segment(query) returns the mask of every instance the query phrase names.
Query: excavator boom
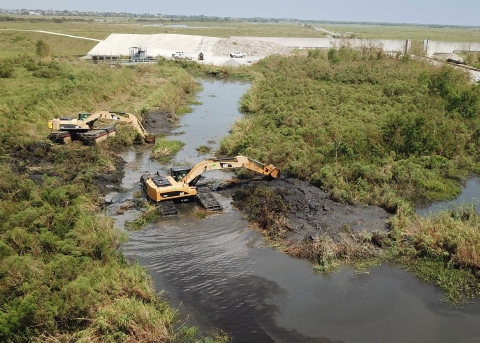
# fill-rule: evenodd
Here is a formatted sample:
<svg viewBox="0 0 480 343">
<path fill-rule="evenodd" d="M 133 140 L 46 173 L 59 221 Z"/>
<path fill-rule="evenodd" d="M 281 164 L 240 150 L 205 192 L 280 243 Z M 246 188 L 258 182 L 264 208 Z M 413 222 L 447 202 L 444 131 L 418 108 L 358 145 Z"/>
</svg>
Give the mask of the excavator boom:
<svg viewBox="0 0 480 343">
<path fill-rule="evenodd" d="M 149 135 L 136 116 L 132 114 L 124 112 L 102 111 L 91 113 L 78 113 L 78 118 L 74 119 L 68 118 L 58 118 L 49 121 L 49 128 L 57 131 L 50 133 L 49 138 L 56 141 L 58 137 L 66 133 L 73 139 L 76 138 L 91 138 L 95 141 L 99 141 L 98 137 L 106 137 L 114 134 L 115 128 L 111 127 L 103 129 L 94 129 L 95 122 L 100 119 L 116 121 L 126 122 L 133 126 L 142 138 L 149 143 L 154 142 L 154 136 Z M 111 133 L 107 135 L 107 131 L 112 128 Z"/>
<path fill-rule="evenodd" d="M 267 165 L 244 156 L 238 156 L 230 158 L 222 158 L 205 160 L 194 166 L 191 170 L 180 182 L 190 185 L 196 181 L 203 172 L 210 170 L 232 169 L 241 168 L 249 169 L 261 174 L 275 178 L 279 177 L 280 170 L 271 164 Z"/>
</svg>

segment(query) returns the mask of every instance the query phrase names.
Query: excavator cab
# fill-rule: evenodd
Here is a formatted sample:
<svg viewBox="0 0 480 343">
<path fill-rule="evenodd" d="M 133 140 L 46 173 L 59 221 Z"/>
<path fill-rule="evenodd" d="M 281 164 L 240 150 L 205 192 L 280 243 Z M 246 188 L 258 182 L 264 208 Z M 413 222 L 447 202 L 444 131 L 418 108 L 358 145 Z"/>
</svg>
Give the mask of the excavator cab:
<svg viewBox="0 0 480 343">
<path fill-rule="evenodd" d="M 89 117 L 92 114 L 90 113 L 85 113 L 79 112 L 78 115 L 78 120 L 81 120 L 82 121 Z"/>
<path fill-rule="evenodd" d="M 170 170 L 170 176 L 173 177 L 176 182 L 180 182 L 191 170 L 192 168 L 189 166 L 181 166 L 177 167 L 172 167 Z"/>
</svg>

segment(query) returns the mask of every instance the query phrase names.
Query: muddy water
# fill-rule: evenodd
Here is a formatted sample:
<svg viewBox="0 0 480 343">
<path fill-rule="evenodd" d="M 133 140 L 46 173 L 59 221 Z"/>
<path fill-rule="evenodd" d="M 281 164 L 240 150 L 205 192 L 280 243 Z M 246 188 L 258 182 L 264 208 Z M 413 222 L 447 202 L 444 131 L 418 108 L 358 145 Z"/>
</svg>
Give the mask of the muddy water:
<svg viewBox="0 0 480 343">
<path fill-rule="evenodd" d="M 475 177 L 468 180 L 462 188 L 462 192 L 455 200 L 443 202 L 435 203 L 419 203 L 416 208 L 417 214 L 423 216 L 443 210 L 450 208 L 450 207 L 467 203 L 468 204 L 476 203 L 476 209 L 479 214 L 480 212 L 480 177 Z"/>
<path fill-rule="evenodd" d="M 370 269 L 369 274 L 357 275 L 347 268 L 328 276 L 314 274 L 308 262 L 291 258 L 264 245 L 260 234 L 250 229 L 247 220 L 229 204 L 231 199 L 215 194 L 226 210 L 199 220 L 194 214 L 195 203 L 178 205 L 180 212 L 178 216 L 160 219 L 140 231 L 130 233 L 129 241 L 123 246 L 123 253 L 147 268 L 154 280 L 158 291 L 165 290 L 173 306 L 178 307 L 190 324 L 197 325 L 204 331 L 219 328 L 232 334 L 235 342 L 478 342 L 480 337 L 480 306 L 476 302 L 461 309 L 452 309 L 441 305 L 441 296 L 432 285 L 422 283 L 406 272 L 387 264 Z M 189 142 L 176 158 L 194 164 L 204 158 L 196 153 L 195 148 L 212 140 L 216 141 L 228 131 L 219 121 L 221 116 L 229 126 L 240 115 L 236 110 L 239 98 L 247 89 L 248 85 L 207 80 L 199 97 L 203 104 L 194 108 L 193 113 L 186 115 L 178 131 L 185 131 L 183 135 L 172 137 Z M 169 169 L 151 161 L 146 153 L 130 152 L 124 156 L 127 161 L 124 188 L 137 187 L 141 172 Z M 131 220 L 139 212 L 132 210 L 122 215 L 114 215 L 120 228 L 125 218 Z M 132 191 L 116 195 L 116 203 L 121 203 L 131 197 Z M 222 173 L 218 177 L 229 177 Z"/>
</svg>

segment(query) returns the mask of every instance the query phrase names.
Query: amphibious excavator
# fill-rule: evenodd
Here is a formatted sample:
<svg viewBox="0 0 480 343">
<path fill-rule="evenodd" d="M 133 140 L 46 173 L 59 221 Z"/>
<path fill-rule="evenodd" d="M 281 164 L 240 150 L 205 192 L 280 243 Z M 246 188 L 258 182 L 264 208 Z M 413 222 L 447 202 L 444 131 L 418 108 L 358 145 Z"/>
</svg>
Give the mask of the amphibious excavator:
<svg viewBox="0 0 480 343">
<path fill-rule="evenodd" d="M 147 142 L 152 143 L 155 141 L 155 136 L 149 135 L 136 116 L 132 114 L 124 112 L 102 111 L 91 113 L 78 113 L 77 118 L 71 118 L 67 117 L 54 119 L 48 121 L 48 126 L 52 131 L 48 137 L 52 142 L 68 144 L 73 140 L 80 140 L 86 144 L 91 145 L 106 139 L 115 135 L 115 126 L 111 126 L 99 128 L 95 126 L 96 121 L 100 119 L 107 120 L 125 122 L 133 126 L 141 137 Z"/>
<path fill-rule="evenodd" d="M 246 168 L 267 176 L 273 178 L 278 178 L 280 174 L 280 170 L 271 164 L 267 165 L 244 156 L 237 156 L 229 158 L 214 158 L 205 160 L 192 167 L 174 167 L 170 169 L 170 175 L 162 176 L 157 172 L 156 174 L 145 174 L 141 176 L 140 180 L 147 196 L 150 200 L 158 205 L 160 213 L 164 215 L 176 214 L 177 210 L 174 203 L 187 202 L 196 200 L 204 209 L 214 211 L 223 209 L 221 205 L 204 186 L 201 191 L 195 187 L 203 172 L 211 170 L 223 170 L 239 168 Z"/>
</svg>

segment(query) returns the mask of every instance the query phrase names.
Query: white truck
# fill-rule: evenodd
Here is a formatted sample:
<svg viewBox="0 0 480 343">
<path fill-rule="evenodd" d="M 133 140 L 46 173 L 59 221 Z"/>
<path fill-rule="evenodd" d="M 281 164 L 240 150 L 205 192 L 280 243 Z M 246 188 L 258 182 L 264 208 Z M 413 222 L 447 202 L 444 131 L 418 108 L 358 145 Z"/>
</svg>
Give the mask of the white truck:
<svg viewBox="0 0 480 343">
<path fill-rule="evenodd" d="M 239 51 L 233 51 L 235 52 L 231 52 L 230 55 L 231 58 L 245 58 L 245 54 Z"/>
<path fill-rule="evenodd" d="M 172 53 L 172 59 L 181 59 L 192 60 L 192 57 L 187 55 L 182 51 L 179 51 Z"/>
</svg>

